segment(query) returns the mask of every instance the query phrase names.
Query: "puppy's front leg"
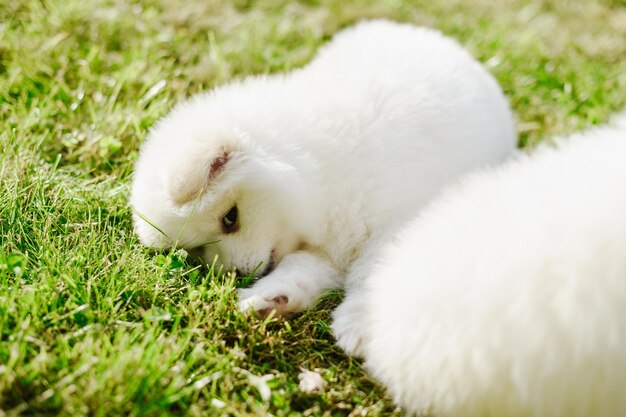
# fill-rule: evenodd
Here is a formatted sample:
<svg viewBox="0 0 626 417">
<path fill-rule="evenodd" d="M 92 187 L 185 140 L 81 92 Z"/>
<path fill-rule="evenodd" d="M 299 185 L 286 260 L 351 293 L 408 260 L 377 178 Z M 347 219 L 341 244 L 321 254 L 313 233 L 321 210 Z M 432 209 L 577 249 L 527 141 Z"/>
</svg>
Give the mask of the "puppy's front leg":
<svg viewBox="0 0 626 417">
<path fill-rule="evenodd" d="M 252 287 L 239 290 L 239 306 L 241 311 L 248 311 L 253 310 L 264 316 L 275 310 L 277 314 L 282 314 L 302 311 L 312 306 L 318 297 L 324 290 L 340 288 L 341 284 L 339 273 L 327 260 L 315 254 L 304 251 L 298 251 L 285 256 L 273 272 L 256 282 Z"/>
<path fill-rule="evenodd" d="M 336 340 L 337 345 L 345 351 L 348 355 L 359 357 L 363 357 L 362 346 L 364 336 L 365 338 L 367 305 L 365 300 L 367 299 L 362 288 L 355 290 L 347 290 L 346 295 L 343 301 L 334 311 L 332 315 L 333 319 L 331 327 Z"/>
</svg>

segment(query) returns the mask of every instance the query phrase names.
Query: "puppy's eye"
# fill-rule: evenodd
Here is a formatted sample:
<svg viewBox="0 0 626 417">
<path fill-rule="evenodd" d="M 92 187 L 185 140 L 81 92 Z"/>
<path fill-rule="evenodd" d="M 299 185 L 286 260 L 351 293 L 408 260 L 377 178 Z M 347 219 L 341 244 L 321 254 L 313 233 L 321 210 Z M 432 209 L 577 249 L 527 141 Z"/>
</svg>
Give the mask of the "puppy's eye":
<svg viewBox="0 0 626 417">
<path fill-rule="evenodd" d="M 234 206 L 226 213 L 222 219 L 222 228 L 225 233 L 232 233 L 236 231 L 238 226 L 238 213 L 237 206 Z"/>
</svg>

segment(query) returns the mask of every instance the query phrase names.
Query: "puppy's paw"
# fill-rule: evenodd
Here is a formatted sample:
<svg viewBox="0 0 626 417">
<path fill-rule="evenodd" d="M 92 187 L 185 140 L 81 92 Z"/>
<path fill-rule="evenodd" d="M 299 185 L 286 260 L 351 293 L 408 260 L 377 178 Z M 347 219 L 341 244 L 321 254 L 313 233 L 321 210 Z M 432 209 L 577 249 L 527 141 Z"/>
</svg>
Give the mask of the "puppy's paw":
<svg viewBox="0 0 626 417">
<path fill-rule="evenodd" d="M 348 354 L 352 356 L 363 357 L 363 348 L 364 328 L 363 318 L 358 308 L 359 304 L 351 299 L 355 297 L 347 297 L 345 301 L 333 312 L 333 321 L 331 326 L 336 340 L 336 344 Z"/>
<path fill-rule="evenodd" d="M 239 296 L 239 310 L 245 313 L 254 312 L 262 317 L 266 317 L 273 311 L 280 315 L 291 312 L 288 296 L 283 294 L 274 295 L 258 293 L 253 286 L 252 288 L 244 288 L 238 290 Z"/>
</svg>

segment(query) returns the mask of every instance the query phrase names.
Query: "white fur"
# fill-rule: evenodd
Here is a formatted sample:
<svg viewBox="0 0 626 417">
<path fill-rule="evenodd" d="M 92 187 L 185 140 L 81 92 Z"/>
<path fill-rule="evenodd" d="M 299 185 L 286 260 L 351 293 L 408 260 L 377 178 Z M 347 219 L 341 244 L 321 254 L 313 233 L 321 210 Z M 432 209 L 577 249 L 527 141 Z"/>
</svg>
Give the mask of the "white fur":
<svg viewBox="0 0 626 417">
<path fill-rule="evenodd" d="M 334 328 L 341 343 L 365 358 L 365 366 L 387 386 L 394 399 L 410 412 L 463 417 L 502 416 L 614 417 L 626 415 L 626 116 L 614 127 L 597 128 L 558 142 L 558 149 L 546 145 L 529 157 L 523 157 L 497 168 L 469 175 L 426 209 L 384 249 L 371 275 L 364 282 L 359 296 L 347 299 L 338 312 L 340 325 Z M 341 324 L 347 315 L 353 325 Z"/>
<path fill-rule="evenodd" d="M 274 307 L 280 312 L 298 311 L 310 306 L 324 289 L 341 287 L 348 276 L 361 277 L 366 267 L 354 269 L 352 264 L 367 265 L 363 252 L 378 245 L 383 235 L 415 213 L 447 182 L 470 169 L 502 160 L 515 149 L 515 137 L 511 113 L 503 94 L 492 76 L 455 42 L 433 30 L 383 21 L 372 21 L 356 25 L 336 35 L 307 67 L 280 75 L 253 77 L 218 88 L 179 105 L 155 126 L 142 149 L 136 167 L 130 202 L 138 214 L 134 218 L 137 235 L 145 245 L 164 248 L 175 243 L 186 248 L 204 247 L 204 257 L 211 261 L 216 254 L 227 267 L 236 267 L 243 274 L 267 275 L 273 262 L 277 268 L 251 288 L 241 291 L 241 308 L 263 311 Z M 223 233 L 220 224 L 225 213 L 237 204 L 241 226 L 236 233 Z M 143 220 L 142 216 L 165 232 L 165 236 Z"/>
</svg>

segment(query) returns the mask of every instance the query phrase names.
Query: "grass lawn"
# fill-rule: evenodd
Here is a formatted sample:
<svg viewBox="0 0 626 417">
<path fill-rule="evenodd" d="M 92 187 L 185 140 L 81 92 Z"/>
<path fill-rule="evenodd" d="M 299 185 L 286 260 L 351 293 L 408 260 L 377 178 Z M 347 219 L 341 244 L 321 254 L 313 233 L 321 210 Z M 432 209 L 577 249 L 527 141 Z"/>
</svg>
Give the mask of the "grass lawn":
<svg viewBox="0 0 626 417">
<path fill-rule="evenodd" d="M 126 203 L 133 163 L 150 126 L 177 101 L 189 95 L 246 74 L 282 71 L 302 65 L 336 30 L 364 17 L 384 17 L 436 27 L 458 39 L 498 77 L 517 115 L 521 146 L 531 147 L 547 136 L 602 122 L 626 103 L 626 2 L 622 0 L 364 0 L 291 2 L 239 0 L 0 0 L 0 417 L 23 415 L 103 416 L 214 415 L 400 415 L 382 389 L 362 369 L 359 361 L 344 356 L 334 345 L 329 328 L 330 310 L 339 300 L 338 294 L 327 296 L 316 310 L 288 319 L 247 319 L 236 311 L 235 278 L 212 268 L 187 262 L 184 252 L 152 253 L 139 245 L 131 226 L 131 213 Z M 319 369 L 328 384 L 323 393 L 309 395 L 298 390 L 299 369 Z M 271 396 L 262 395 L 264 383 L 271 389 Z"/>
</svg>

